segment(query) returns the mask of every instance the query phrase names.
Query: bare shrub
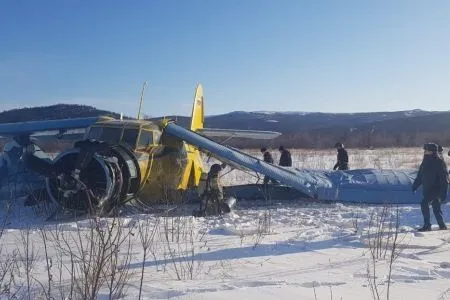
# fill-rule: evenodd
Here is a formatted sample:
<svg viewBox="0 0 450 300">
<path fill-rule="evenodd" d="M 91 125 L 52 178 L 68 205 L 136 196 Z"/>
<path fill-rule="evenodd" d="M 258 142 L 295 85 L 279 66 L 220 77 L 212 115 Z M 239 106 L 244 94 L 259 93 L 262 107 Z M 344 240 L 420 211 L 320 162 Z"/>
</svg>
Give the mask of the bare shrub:
<svg viewBox="0 0 450 300">
<path fill-rule="evenodd" d="M 380 283 L 377 281 L 378 277 L 377 263 L 381 260 L 387 260 L 388 268 L 386 278 L 387 289 L 385 290 L 387 300 L 390 300 L 390 289 L 392 281 L 391 278 L 395 262 L 405 247 L 401 247 L 403 238 L 399 241 L 399 231 L 400 227 L 399 212 L 399 208 L 397 205 L 395 208 L 391 205 L 384 205 L 381 209 L 377 209 L 372 212 L 369 219 L 369 223 L 367 233 L 367 239 L 370 256 L 367 265 L 366 272 L 368 283 L 373 299 L 379 299 L 384 291 L 379 290 Z"/>
<path fill-rule="evenodd" d="M 122 219 L 114 218 L 108 221 L 107 218 L 103 227 L 101 220 L 97 218 L 95 219 L 90 219 L 90 225 L 87 231 L 82 230 L 79 225 L 74 232 L 68 232 L 60 231 L 53 235 L 56 247 L 62 255 L 70 258 L 70 267 L 64 265 L 61 258 L 59 263 L 64 266 L 70 277 L 70 290 L 69 295 L 70 299 L 74 298 L 87 299 L 96 299 L 100 290 L 104 287 L 108 290 L 109 299 L 114 299 L 123 296 L 124 288 L 131 275 L 129 270 L 129 266 L 131 258 L 131 230 L 124 228 Z M 122 255 L 121 249 L 125 246 L 125 250 Z M 60 282 L 62 275 L 62 270 L 60 270 Z M 60 289 L 60 295 L 64 290 Z"/>
<path fill-rule="evenodd" d="M 218 276 L 220 279 L 224 280 L 233 278 L 232 274 L 233 270 L 233 265 L 231 261 L 229 260 L 220 260 L 219 262 L 212 265 L 211 265 L 205 273 L 205 275 L 209 276 L 212 275 Z"/>
<path fill-rule="evenodd" d="M 271 232 L 271 214 L 270 210 L 267 210 L 263 212 L 263 214 L 258 218 L 258 222 L 256 232 L 253 238 L 253 249 L 254 251 L 257 247 L 262 241 L 265 235 L 270 234 Z"/>
<path fill-rule="evenodd" d="M 160 218 L 157 218 L 156 224 L 152 225 L 149 219 L 147 219 L 144 221 L 139 221 L 138 225 L 138 229 L 139 237 L 141 245 L 143 252 L 142 254 L 140 283 L 139 286 L 139 294 L 138 299 L 141 299 L 142 295 L 142 291 L 144 276 L 145 265 L 147 258 L 151 251 L 157 230 L 158 230 Z"/>
<path fill-rule="evenodd" d="M 103 272 L 103 276 L 108 279 L 106 283 L 108 291 L 108 299 L 115 299 L 123 297 L 125 293 L 125 288 L 129 280 L 134 274 L 129 268 L 131 261 L 132 237 L 131 230 L 125 230 L 123 227 L 123 221 L 119 221 L 114 236 L 111 240 L 109 250 L 107 255 L 110 259 L 106 259 L 106 267 Z"/>
<path fill-rule="evenodd" d="M 21 287 L 15 287 L 16 279 L 15 281 L 15 276 L 17 273 L 18 250 L 16 249 L 11 252 L 5 255 L 3 250 L 4 249 L 0 248 L 0 255 L 2 259 L 0 263 L 0 298 L 13 299 L 15 298 L 17 293 L 20 291 Z"/>
<path fill-rule="evenodd" d="M 206 233 L 201 233 L 195 229 L 194 217 L 165 217 L 163 220 L 163 231 L 161 232 L 164 243 L 165 250 L 164 252 L 165 260 L 169 260 L 171 262 L 171 266 L 177 280 L 192 280 L 196 278 L 201 271 L 203 263 L 201 260 L 196 260 L 197 250 L 200 250 L 207 245 L 207 241 L 205 238 Z"/>
<path fill-rule="evenodd" d="M 358 212 L 352 212 L 352 226 L 354 233 L 357 233 L 359 229 L 359 219 L 360 217 Z"/>
<path fill-rule="evenodd" d="M 28 299 L 32 299 L 32 290 L 34 286 L 33 271 L 36 265 L 38 258 L 38 252 L 34 251 L 36 250 L 35 244 L 30 240 L 30 234 L 31 230 L 27 227 L 25 230 L 21 230 L 20 239 L 21 247 L 18 252 L 18 257 L 19 263 L 18 274 L 20 277 L 25 276 L 25 294 L 21 297 Z"/>
<path fill-rule="evenodd" d="M 438 300 L 445 300 L 450 299 L 450 288 L 447 289 L 447 290 L 441 293 L 437 299 Z"/>
<path fill-rule="evenodd" d="M 41 228 L 39 230 L 40 236 L 44 246 L 44 252 L 46 264 L 47 278 L 47 285 L 45 288 L 44 284 L 38 281 L 42 288 L 42 291 L 46 299 L 52 299 L 52 289 L 53 277 L 52 273 L 53 261 L 51 257 L 49 257 L 48 250 L 48 237 L 46 231 Z"/>
<path fill-rule="evenodd" d="M 265 207 L 263 213 L 259 216 L 258 221 L 256 232 L 253 238 L 254 245 L 253 246 L 253 251 L 260 244 L 266 234 L 270 234 L 272 230 L 272 204 L 273 206 L 272 197 L 272 189 L 271 185 L 266 185 L 263 191 L 263 195 L 265 202 Z"/>
</svg>

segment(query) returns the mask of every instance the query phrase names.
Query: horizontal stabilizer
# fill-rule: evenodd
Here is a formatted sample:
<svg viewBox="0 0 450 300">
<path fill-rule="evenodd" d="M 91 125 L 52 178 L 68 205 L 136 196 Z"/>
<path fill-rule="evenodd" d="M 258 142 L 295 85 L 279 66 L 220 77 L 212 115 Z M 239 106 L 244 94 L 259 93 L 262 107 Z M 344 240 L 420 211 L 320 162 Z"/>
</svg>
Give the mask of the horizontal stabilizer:
<svg viewBox="0 0 450 300">
<path fill-rule="evenodd" d="M 15 136 L 23 134 L 32 134 L 37 132 L 57 130 L 64 130 L 73 129 L 84 128 L 88 127 L 97 122 L 105 119 L 107 117 L 89 117 L 85 118 L 59 119 L 55 120 L 35 121 L 12 123 L 6 123 L 0 124 L 0 136 Z"/>
<path fill-rule="evenodd" d="M 203 136 L 212 137 L 235 138 L 256 139 L 267 140 L 274 139 L 282 134 L 278 132 L 268 131 L 246 130 L 225 129 L 211 128 L 203 128 L 195 131 Z"/>
</svg>

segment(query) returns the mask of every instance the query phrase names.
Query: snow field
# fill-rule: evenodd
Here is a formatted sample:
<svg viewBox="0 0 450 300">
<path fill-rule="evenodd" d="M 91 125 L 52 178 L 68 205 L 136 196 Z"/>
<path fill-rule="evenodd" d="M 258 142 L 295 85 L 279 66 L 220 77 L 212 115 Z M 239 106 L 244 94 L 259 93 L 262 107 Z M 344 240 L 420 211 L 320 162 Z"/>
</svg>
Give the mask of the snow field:
<svg viewBox="0 0 450 300">
<path fill-rule="evenodd" d="M 57 222 L 44 222 L 45 209 L 23 207 L 21 198 L 13 202 L 5 200 L 1 201 L 2 213 L 0 224 L 3 229 L 0 239 L 0 299 L 49 299 L 48 286 L 54 299 L 83 299 L 138 299 L 140 294 L 142 299 L 302 299 L 378 299 L 372 292 L 374 285 L 381 299 L 386 299 L 388 283 L 390 299 L 450 299 L 450 232 L 437 231 L 420 234 L 413 229 L 423 224 L 420 208 L 415 206 L 402 206 L 398 208 L 391 207 L 314 203 L 306 201 L 261 200 L 256 202 L 244 201 L 238 203 L 235 211 L 225 216 L 202 218 L 193 218 L 188 214 L 195 207 L 186 207 L 173 211 L 168 215 L 160 212 L 111 218 L 69 220 Z M 376 160 L 383 167 L 413 166 L 421 162 L 421 149 L 381 150 L 353 150 L 349 149 L 355 167 L 372 167 Z M 328 168 L 334 164 L 335 151 L 293 151 L 294 166 L 313 167 L 323 165 Z M 242 184 L 245 179 L 254 184 L 255 179 L 240 171 L 234 171 L 224 176 L 226 184 Z M 108 287 L 111 278 L 115 278 L 116 286 L 124 288 L 120 294 L 117 289 L 110 294 Z M 450 213 L 447 205 L 443 207 L 446 220 L 450 219 Z M 92 286 L 92 282 L 99 282 L 98 288 Z M 104 266 L 96 273 L 96 265 Z M 100 259 L 99 252 L 109 259 Z M 121 283 L 118 274 L 124 274 Z M 394 244 L 395 231 L 398 239 Z"/>
</svg>

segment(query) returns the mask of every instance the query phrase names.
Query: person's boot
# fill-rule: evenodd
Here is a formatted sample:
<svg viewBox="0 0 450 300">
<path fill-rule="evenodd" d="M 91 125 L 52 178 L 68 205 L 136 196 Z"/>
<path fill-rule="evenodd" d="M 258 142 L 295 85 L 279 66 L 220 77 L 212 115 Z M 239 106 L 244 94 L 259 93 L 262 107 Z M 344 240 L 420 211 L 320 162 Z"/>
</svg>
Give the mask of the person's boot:
<svg viewBox="0 0 450 300">
<path fill-rule="evenodd" d="M 431 225 L 425 225 L 417 230 L 420 232 L 432 231 L 431 230 Z"/>
<path fill-rule="evenodd" d="M 439 225 L 439 230 L 447 230 L 447 227 L 444 223 L 443 225 Z"/>
</svg>

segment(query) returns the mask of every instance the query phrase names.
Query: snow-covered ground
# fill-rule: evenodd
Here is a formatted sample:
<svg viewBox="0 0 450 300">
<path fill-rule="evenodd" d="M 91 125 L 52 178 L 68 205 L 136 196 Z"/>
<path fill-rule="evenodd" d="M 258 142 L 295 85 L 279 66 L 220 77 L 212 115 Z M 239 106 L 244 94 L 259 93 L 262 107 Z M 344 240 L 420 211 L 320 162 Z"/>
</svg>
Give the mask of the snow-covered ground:
<svg viewBox="0 0 450 300">
<path fill-rule="evenodd" d="M 450 231 L 437 231 L 421 234 L 414 229 L 422 224 L 421 208 L 414 206 L 389 207 L 315 203 L 301 201 L 267 200 L 240 202 L 232 213 L 222 217 L 193 218 L 188 216 L 194 207 L 184 207 L 167 213 L 163 207 L 151 214 L 129 215 L 117 219 L 83 219 L 60 222 L 43 222 L 44 214 L 40 208 L 22 207 L 20 198 L 11 203 L 5 199 L 1 203 L 3 231 L 0 240 L 0 299 L 26 299 L 30 292 L 30 299 L 45 299 L 51 277 L 50 291 L 54 299 L 62 299 L 72 294 L 72 299 L 81 299 L 82 292 L 96 290 L 92 283 L 98 282 L 101 287 L 95 299 L 109 299 L 108 281 L 123 275 L 125 286 L 120 299 L 138 299 L 141 290 L 141 299 L 376 299 L 386 299 L 388 287 L 390 299 L 450 299 Z M 404 149 L 400 150 L 350 150 L 352 167 L 404 168 L 417 166 L 421 159 L 421 149 Z M 294 151 L 294 166 L 302 167 L 331 168 L 335 159 L 334 151 Z M 248 174 L 234 171 L 224 176 L 225 184 L 239 184 L 256 180 Z M 443 208 L 446 220 L 450 220 L 450 209 L 446 204 Z M 144 261 L 142 240 L 147 241 L 148 251 Z M 144 271 L 142 289 L 140 283 L 142 269 Z M 116 264 L 108 257 L 118 257 Z M 9 214 L 5 221 L 5 213 L 9 207 Z M 103 266 L 98 273 L 96 266 Z"/>
</svg>

